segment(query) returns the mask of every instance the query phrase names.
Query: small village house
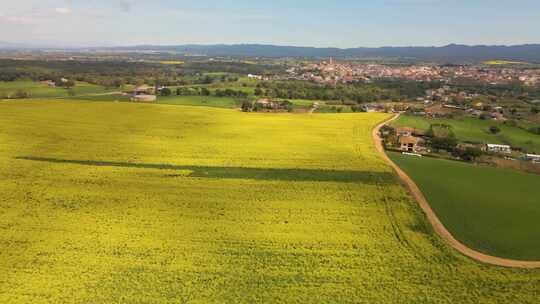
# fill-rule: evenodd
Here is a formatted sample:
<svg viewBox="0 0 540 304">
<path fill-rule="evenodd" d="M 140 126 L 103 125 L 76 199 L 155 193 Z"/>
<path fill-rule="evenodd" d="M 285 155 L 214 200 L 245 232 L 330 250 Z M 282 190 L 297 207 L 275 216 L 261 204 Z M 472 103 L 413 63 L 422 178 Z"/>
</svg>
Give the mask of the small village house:
<svg viewBox="0 0 540 304">
<path fill-rule="evenodd" d="M 277 109 L 279 108 L 279 104 L 269 99 L 265 98 L 257 100 L 255 104 L 262 109 L 266 109 L 270 110 Z"/>
<path fill-rule="evenodd" d="M 157 101 L 157 97 L 155 94 L 155 88 L 151 86 L 146 85 L 142 85 L 135 88 L 134 88 L 133 92 L 133 96 L 131 97 L 131 101 L 136 102 L 155 102 Z"/>
<path fill-rule="evenodd" d="M 415 129 L 414 128 L 406 127 L 400 127 L 396 128 L 396 135 L 402 137 L 407 137 L 411 136 L 415 133 Z"/>
<path fill-rule="evenodd" d="M 156 102 L 157 100 L 157 96 L 155 95 L 139 94 L 141 95 L 135 95 L 131 97 L 131 101 L 136 102 Z"/>
<path fill-rule="evenodd" d="M 263 80 L 263 76 L 251 74 L 247 74 L 249 75 L 247 77 L 251 79 Z"/>
<path fill-rule="evenodd" d="M 398 139 L 399 146 L 401 151 L 408 152 L 412 152 L 414 153 L 419 152 L 419 144 L 423 141 L 421 138 L 412 136 L 400 136 Z"/>
<path fill-rule="evenodd" d="M 508 145 L 489 144 L 487 144 L 485 148 L 485 151 L 492 153 L 509 154 L 513 153 L 512 152 L 511 147 Z"/>
<path fill-rule="evenodd" d="M 155 94 L 155 87 L 147 85 L 142 85 L 134 88 L 133 93 L 133 95 L 151 95 Z"/>
</svg>

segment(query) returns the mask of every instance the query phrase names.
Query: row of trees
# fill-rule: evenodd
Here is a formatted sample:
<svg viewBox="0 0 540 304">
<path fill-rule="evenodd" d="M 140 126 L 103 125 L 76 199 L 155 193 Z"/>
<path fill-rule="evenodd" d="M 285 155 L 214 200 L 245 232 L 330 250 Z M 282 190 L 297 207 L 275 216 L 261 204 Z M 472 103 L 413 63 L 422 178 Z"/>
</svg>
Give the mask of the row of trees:
<svg viewBox="0 0 540 304">
<path fill-rule="evenodd" d="M 519 81 L 515 81 L 504 84 L 491 84 L 469 79 L 457 79 L 453 81 L 452 86 L 459 90 L 468 92 L 472 94 L 478 94 L 486 96 L 491 96 L 509 98 L 516 98 L 525 101 L 540 99 L 540 85 L 532 86 L 525 85 Z"/>
<path fill-rule="evenodd" d="M 209 84 L 221 82 L 234 82 L 238 80 L 237 74 L 258 74 L 264 71 L 281 71 L 282 67 L 265 65 L 222 61 L 202 62 L 187 62 L 181 65 L 164 65 L 155 63 L 141 62 L 109 61 L 87 61 L 83 62 L 75 61 L 50 61 L 0 60 L 0 81 L 12 81 L 27 79 L 35 81 L 52 80 L 63 77 L 74 80 L 86 82 L 112 88 L 118 88 L 126 84 L 140 85 L 146 83 L 158 83 L 162 85 L 171 86 L 197 84 Z"/>
<path fill-rule="evenodd" d="M 213 91 L 206 87 L 178 87 L 176 90 L 176 96 L 207 96 L 226 97 L 243 98 L 247 98 L 249 94 L 246 92 L 239 90 L 235 90 L 227 88 L 228 89 L 217 89 L 213 90 Z"/>
<path fill-rule="evenodd" d="M 279 101 L 271 104 L 272 105 L 265 105 L 261 103 L 255 102 L 255 103 L 246 99 L 241 103 L 241 108 L 243 112 L 251 112 L 274 111 L 281 111 L 285 110 L 288 112 L 294 112 L 294 106 L 292 102 L 288 100 Z"/>
</svg>

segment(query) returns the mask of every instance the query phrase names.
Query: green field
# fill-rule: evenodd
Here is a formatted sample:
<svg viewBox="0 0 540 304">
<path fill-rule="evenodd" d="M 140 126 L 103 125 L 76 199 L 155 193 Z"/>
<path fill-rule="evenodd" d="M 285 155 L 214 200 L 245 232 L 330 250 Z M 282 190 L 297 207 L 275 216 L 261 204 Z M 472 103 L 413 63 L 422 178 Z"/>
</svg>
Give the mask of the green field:
<svg viewBox="0 0 540 304">
<path fill-rule="evenodd" d="M 336 113 L 337 109 L 342 109 L 340 110 L 341 112 L 339 113 L 352 113 L 352 110 L 350 106 L 342 105 L 333 105 L 321 104 L 314 113 Z"/>
<path fill-rule="evenodd" d="M 121 96 L 123 95 L 117 94 L 108 94 L 106 95 L 98 95 L 88 96 L 70 97 L 69 100 L 87 101 L 114 102 L 130 102 L 131 98 L 131 95 Z"/>
<path fill-rule="evenodd" d="M 30 93 L 32 98 L 39 97 L 45 98 L 46 97 L 65 97 L 69 96 L 69 92 L 67 89 L 47 86 L 38 82 L 28 81 L 16 81 L 12 82 L 0 82 L 0 97 L 6 97 L 15 94 L 19 90 Z M 82 82 L 77 82 L 72 91 L 77 95 L 96 94 L 108 92 L 105 87 Z"/>
<path fill-rule="evenodd" d="M 235 98 L 227 97 L 201 96 L 169 96 L 165 97 L 161 96 L 158 99 L 158 103 L 161 104 L 175 105 L 194 106 L 216 107 L 221 108 L 236 108 L 240 106 L 239 102 Z"/>
<path fill-rule="evenodd" d="M 422 190 L 433 209 L 446 227 L 460 241 L 470 247 L 491 255 L 508 258 L 523 260 L 540 260 L 540 242 L 534 241 L 540 239 L 540 176 L 503 169 L 484 167 L 453 161 L 405 156 L 397 153 L 390 153 L 390 157 L 405 171 L 409 174 Z"/>
<path fill-rule="evenodd" d="M 429 119 L 422 117 L 406 115 L 402 115 L 397 121 L 392 124 L 395 126 L 404 126 L 413 127 L 419 129 L 428 130 L 431 124 L 444 123 L 452 126 L 455 133 L 458 139 L 464 141 L 498 144 L 508 144 L 514 147 L 520 147 L 525 149 L 531 153 L 540 153 L 540 136 L 519 128 L 506 125 L 500 122 L 483 120 L 472 118 L 448 119 Z M 501 133 L 495 135 L 489 132 L 489 128 L 496 125 L 501 129 Z"/>
<path fill-rule="evenodd" d="M 0 224 L 0 303 L 394 303 L 537 303 L 540 292 L 540 270 L 507 269 L 480 264 L 453 251 L 435 235 L 419 208 L 398 182 L 391 169 L 378 155 L 372 144 L 371 131 L 374 125 L 388 117 L 384 114 L 305 115 L 245 113 L 230 109 L 126 103 L 61 101 L 0 101 Z"/>
</svg>

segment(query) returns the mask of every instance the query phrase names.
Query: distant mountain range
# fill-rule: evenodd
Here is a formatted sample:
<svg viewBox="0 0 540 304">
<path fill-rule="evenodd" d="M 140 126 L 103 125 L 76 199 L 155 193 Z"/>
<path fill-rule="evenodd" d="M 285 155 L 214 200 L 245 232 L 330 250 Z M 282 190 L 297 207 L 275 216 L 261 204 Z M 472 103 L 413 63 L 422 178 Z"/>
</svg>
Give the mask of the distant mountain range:
<svg viewBox="0 0 540 304">
<path fill-rule="evenodd" d="M 177 52 L 187 54 L 194 54 L 210 56 L 235 56 L 258 57 L 334 57 L 339 58 L 348 57 L 371 58 L 407 58 L 415 60 L 438 61 L 480 61 L 497 59 L 540 63 L 540 44 L 517 45 L 511 46 L 470 46 L 453 44 L 441 47 L 391 47 L 369 48 L 351 48 L 347 49 L 333 48 L 300 47 L 253 44 L 240 44 L 236 45 L 194 45 L 160 46 L 145 45 L 139 46 L 109 48 L 110 50 L 139 51 L 156 51 Z"/>
<path fill-rule="evenodd" d="M 444 62 L 474 62 L 497 59 L 502 60 L 523 61 L 533 63 L 540 63 L 540 44 L 533 44 L 506 46 L 493 46 L 483 45 L 473 46 L 453 44 L 440 47 L 408 47 L 352 48 L 347 49 L 285 46 L 254 44 L 243 44 L 229 45 L 218 44 L 214 45 L 173 45 L 169 46 L 145 45 L 122 47 L 71 49 L 81 51 L 123 51 L 127 52 L 142 51 L 173 52 L 183 54 L 213 56 L 273 57 L 315 57 L 324 58 L 328 57 L 345 58 L 400 58 L 405 59 Z M 6 48 L 6 44 L 0 43 L 0 48 Z M 11 48 L 17 47 L 11 44 Z"/>
</svg>

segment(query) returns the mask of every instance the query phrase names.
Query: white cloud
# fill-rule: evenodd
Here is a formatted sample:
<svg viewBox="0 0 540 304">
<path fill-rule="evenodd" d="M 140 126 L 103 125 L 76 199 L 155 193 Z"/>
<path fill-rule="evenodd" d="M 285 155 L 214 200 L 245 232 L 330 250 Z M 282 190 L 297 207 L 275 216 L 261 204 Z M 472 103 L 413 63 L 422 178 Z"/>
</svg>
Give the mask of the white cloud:
<svg viewBox="0 0 540 304">
<path fill-rule="evenodd" d="M 55 12 L 59 14 L 68 14 L 72 13 L 71 9 L 63 7 L 58 7 L 60 8 L 55 8 Z"/>
</svg>

